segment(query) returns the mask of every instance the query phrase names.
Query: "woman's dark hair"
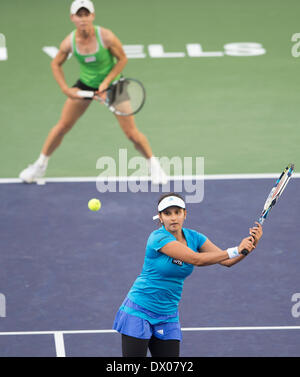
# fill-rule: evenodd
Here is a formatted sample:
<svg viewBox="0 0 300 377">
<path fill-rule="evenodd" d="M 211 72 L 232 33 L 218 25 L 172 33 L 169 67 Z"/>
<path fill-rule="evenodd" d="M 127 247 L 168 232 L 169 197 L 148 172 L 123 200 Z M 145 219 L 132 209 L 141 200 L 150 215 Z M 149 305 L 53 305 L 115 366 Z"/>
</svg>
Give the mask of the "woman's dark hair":
<svg viewBox="0 0 300 377">
<path fill-rule="evenodd" d="M 181 195 L 174 193 L 167 193 L 169 194 L 165 194 L 160 197 L 158 201 L 158 204 L 164 199 L 168 197 L 173 196 L 177 197 L 184 201 L 184 199 Z"/>
</svg>

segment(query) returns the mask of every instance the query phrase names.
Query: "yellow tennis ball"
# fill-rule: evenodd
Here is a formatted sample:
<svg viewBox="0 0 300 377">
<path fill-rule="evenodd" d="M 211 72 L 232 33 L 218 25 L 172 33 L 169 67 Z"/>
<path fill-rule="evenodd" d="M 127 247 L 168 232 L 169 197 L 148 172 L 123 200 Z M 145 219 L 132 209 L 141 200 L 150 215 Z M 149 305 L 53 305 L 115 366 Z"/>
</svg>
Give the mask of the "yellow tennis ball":
<svg viewBox="0 0 300 377">
<path fill-rule="evenodd" d="M 94 199 L 89 200 L 88 204 L 88 208 L 92 211 L 97 211 L 101 208 L 101 204 L 100 200 L 94 198 Z"/>
</svg>

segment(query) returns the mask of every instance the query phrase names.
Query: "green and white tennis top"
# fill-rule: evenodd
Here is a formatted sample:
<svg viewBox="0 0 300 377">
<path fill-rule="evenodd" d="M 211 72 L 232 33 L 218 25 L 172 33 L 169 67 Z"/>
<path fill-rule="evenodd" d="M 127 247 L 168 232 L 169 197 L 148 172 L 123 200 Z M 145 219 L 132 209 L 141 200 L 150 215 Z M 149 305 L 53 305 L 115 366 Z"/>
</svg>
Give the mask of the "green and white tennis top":
<svg viewBox="0 0 300 377">
<path fill-rule="evenodd" d="M 76 45 L 75 34 L 76 29 L 71 33 L 72 49 L 72 53 L 77 59 L 80 65 L 80 81 L 84 83 L 84 84 L 93 88 L 98 88 L 100 84 L 105 78 L 111 70 L 116 63 L 116 59 L 107 48 L 104 47 L 103 44 L 100 31 L 100 26 L 94 26 L 97 43 L 97 49 L 95 53 L 89 54 L 80 54 L 77 49 Z M 119 78 L 119 76 L 114 79 L 114 80 Z"/>
</svg>

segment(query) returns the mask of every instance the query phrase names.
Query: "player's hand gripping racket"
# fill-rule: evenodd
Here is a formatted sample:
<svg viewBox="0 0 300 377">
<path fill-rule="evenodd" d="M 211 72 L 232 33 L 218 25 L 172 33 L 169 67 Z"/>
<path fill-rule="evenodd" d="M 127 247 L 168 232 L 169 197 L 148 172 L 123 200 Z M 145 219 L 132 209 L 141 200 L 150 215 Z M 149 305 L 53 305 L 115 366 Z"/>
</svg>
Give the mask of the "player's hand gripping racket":
<svg viewBox="0 0 300 377">
<path fill-rule="evenodd" d="M 93 98 L 99 101 L 108 107 L 110 111 L 118 115 L 125 116 L 133 115 L 140 111 L 144 104 L 146 95 L 145 90 L 143 84 L 139 81 L 135 79 L 129 78 L 122 78 L 110 85 L 105 91 L 101 92 L 106 94 L 105 99 L 101 98 L 97 92 L 91 91 L 86 91 L 80 90 L 76 93 L 84 98 Z"/>
<path fill-rule="evenodd" d="M 259 224 L 263 225 L 263 224 L 269 213 L 276 203 L 278 199 L 281 195 L 290 179 L 294 171 L 294 164 L 289 164 L 283 171 L 280 176 L 277 180 L 274 186 L 270 192 L 265 202 L 263 209 L 259 218 L 258 221 Z M 245 248 L 242 252 L 243 255 L 247 255 L 249 253 L 248 252 Z"/>
</svg>

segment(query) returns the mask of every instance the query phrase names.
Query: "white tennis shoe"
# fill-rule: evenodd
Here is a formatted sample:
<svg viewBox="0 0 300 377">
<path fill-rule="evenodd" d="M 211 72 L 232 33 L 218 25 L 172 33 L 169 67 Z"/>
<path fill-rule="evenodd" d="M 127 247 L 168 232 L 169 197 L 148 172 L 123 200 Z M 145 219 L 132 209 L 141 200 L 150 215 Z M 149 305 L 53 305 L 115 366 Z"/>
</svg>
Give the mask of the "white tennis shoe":
<svg viewBox="0 0 300 377">
<path fill-rule="evenodd" d="M 36 162 L 34 164 L 30 165 L 19 174 L 19 177 L 23 182 L 30 183 L 36 182 L 39 178 L 41 178 L 45 175 L 47 167 L 46 165 L 42 166 Z"/>
</svg>

